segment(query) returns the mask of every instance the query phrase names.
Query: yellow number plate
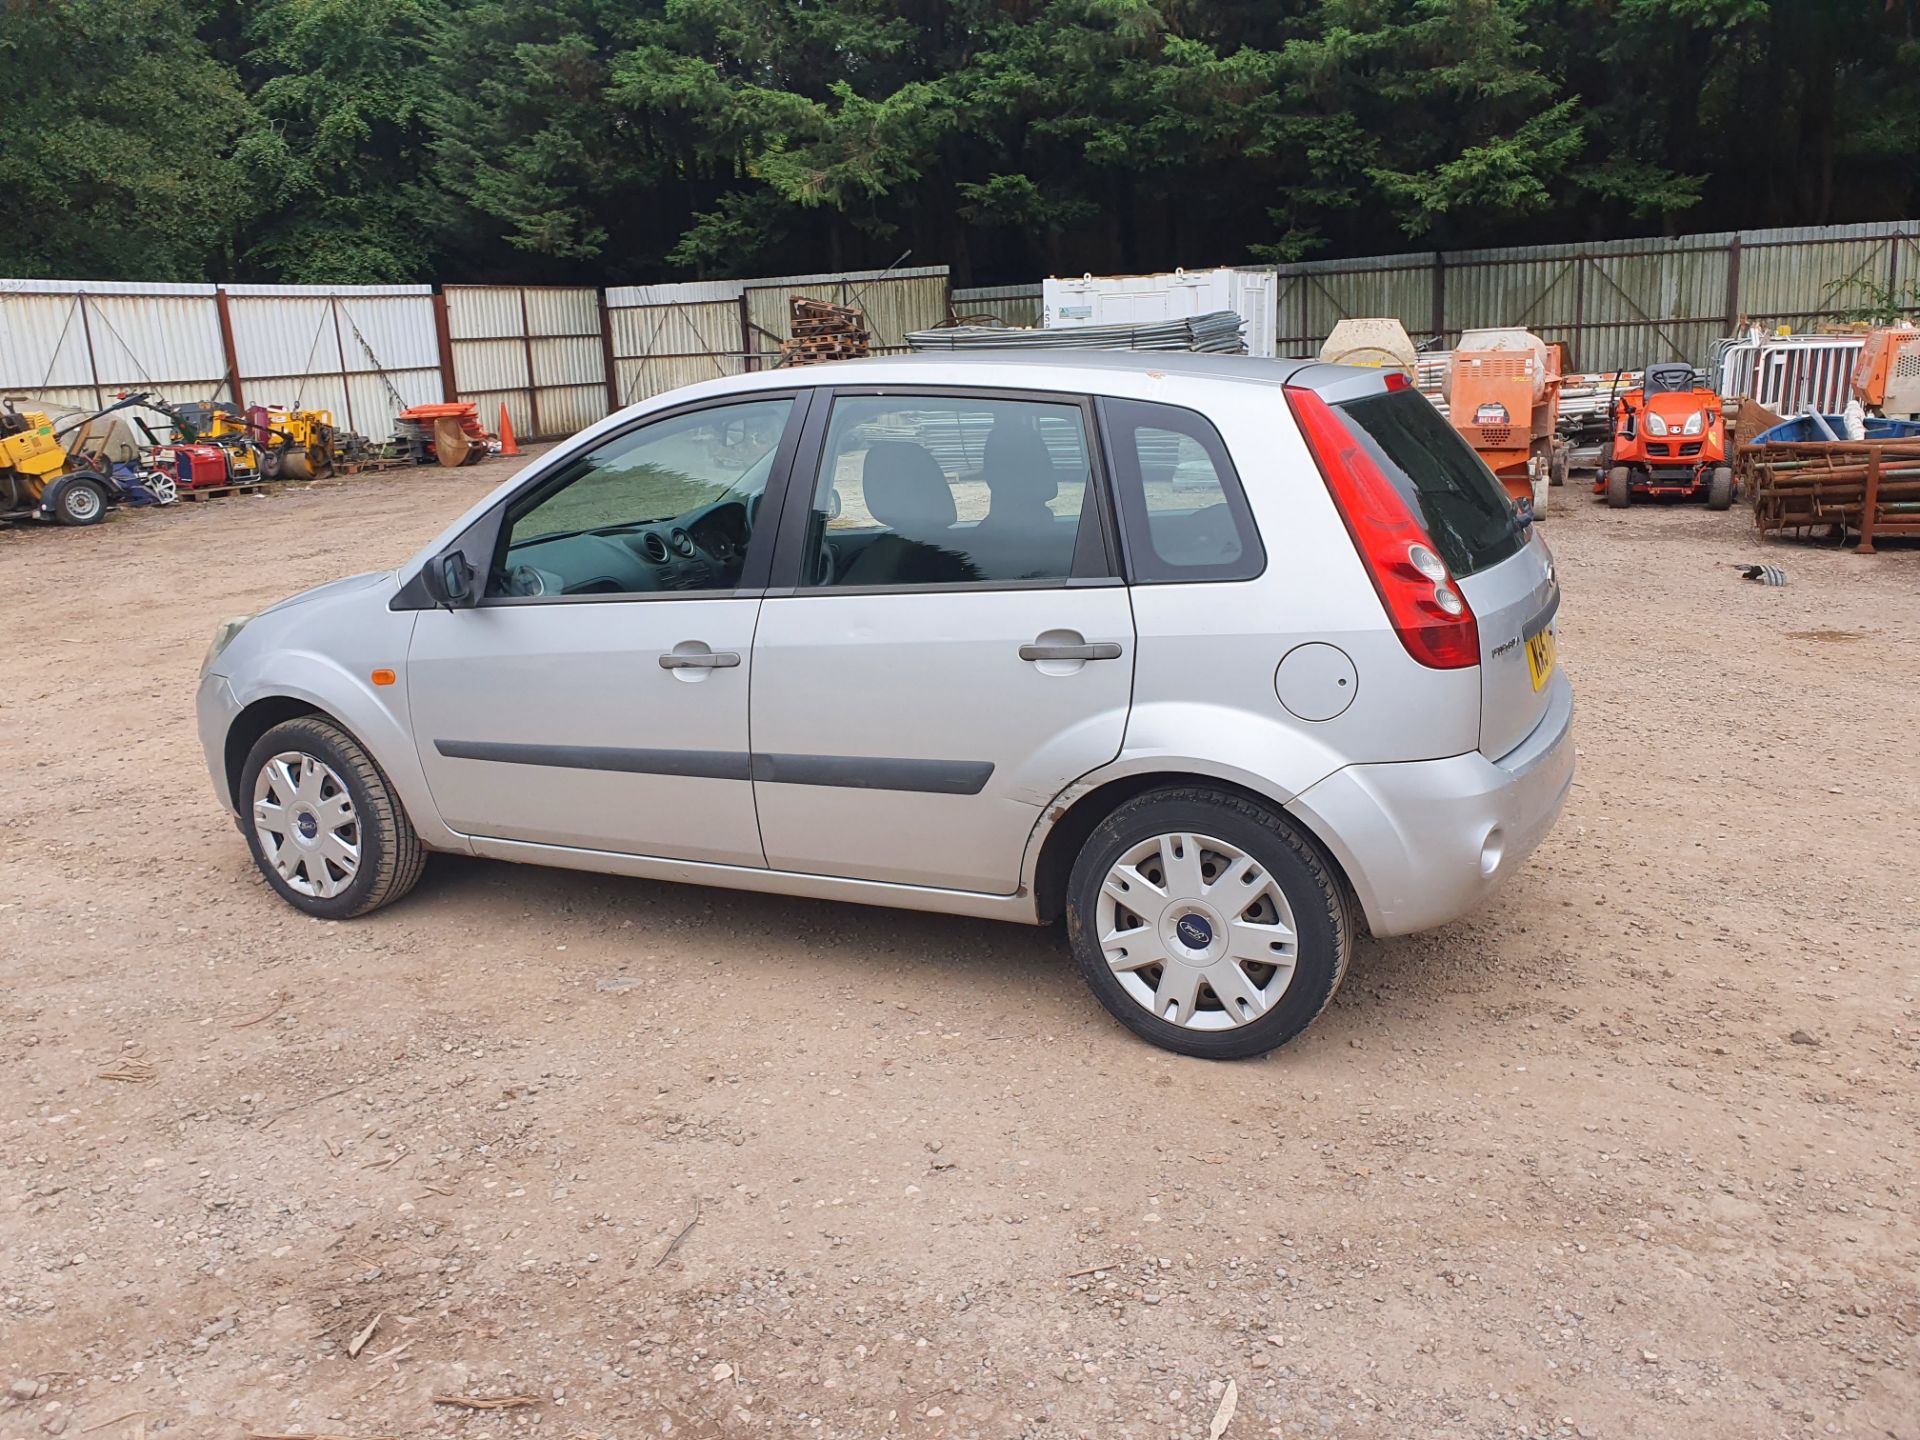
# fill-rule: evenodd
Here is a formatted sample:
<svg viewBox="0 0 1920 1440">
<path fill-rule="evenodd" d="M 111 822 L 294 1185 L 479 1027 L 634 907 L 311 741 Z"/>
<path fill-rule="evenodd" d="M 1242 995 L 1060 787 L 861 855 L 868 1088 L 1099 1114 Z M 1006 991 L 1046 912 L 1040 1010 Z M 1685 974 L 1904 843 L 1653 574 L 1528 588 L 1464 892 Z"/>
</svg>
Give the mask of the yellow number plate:
<svg viewBox="0 0 1920 1440">
<path fill-rule="evenodd" d="M 1537 691 L 1542 688 L 1551 674 L 1556 661 L 1556 639 L 1554 629 L 1550 625 L 1525 640 L 1526 656 L 1533 688 Z"/>
</svg>

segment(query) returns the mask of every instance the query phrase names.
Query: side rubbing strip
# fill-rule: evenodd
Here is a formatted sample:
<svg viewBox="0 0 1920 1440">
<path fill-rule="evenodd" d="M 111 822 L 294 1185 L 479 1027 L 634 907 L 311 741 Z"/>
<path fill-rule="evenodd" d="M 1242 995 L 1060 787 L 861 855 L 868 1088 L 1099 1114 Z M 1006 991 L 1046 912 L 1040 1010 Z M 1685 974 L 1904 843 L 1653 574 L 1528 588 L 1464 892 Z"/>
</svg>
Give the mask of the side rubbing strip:
<svg viewBox="0 0 1920 1440">
<path fill-rule="evenodd" d="M 743 752 L 726 752 L 586 746 L 565 746 L 473 741 L 436 740 L 435 748 L 444 757 L 524 765 L 746 781 L 751 778 L 749 756 Z"/>
<path fill-rule="evenodd" d="M 994 771 L 993 763 L 982 761 L 953 761 L 850 756 L 784 755 L 757 753 L 752 755 L 753 779 L 760 782 L 962 795 L 979 794 Z"/>
<path fill-rule="evenodd" d="M 435 749 L 446 758 L 562 768 L 863 789 L 961 795 L 980 794 L 994 771 L 993 762 L 850 756 L 784 755 L 613 747 L 543 745 L 477 741 L 436 740 Z"/>
</svg>

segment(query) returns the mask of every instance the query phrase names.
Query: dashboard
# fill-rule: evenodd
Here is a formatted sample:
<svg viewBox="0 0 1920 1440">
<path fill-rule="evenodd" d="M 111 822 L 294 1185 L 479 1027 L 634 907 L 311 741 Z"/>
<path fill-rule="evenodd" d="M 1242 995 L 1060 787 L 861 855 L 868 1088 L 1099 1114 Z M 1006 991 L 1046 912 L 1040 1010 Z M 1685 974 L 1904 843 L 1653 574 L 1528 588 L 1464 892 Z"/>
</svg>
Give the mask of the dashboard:
<svg viewBox="0 0 1920 1440">
<path fill-rule="evenodd" d="M 519 597 L 646 593 L 734 588 L 738 581 L 751 531 L 757 495 L 749 499 L 727 498 L 668 520 L 607 526 L 591 530 L 536 537 L 509 546 L 488 587 L 489 595 Z"/>
</svg>

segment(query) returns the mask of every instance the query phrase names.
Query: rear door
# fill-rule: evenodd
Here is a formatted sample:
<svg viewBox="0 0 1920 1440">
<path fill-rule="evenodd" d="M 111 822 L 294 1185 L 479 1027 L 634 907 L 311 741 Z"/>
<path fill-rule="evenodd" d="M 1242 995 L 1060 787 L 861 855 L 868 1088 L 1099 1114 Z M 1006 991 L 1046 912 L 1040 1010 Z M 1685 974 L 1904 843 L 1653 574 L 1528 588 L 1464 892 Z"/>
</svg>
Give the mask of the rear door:
<svg viewBox="0 0 1920 1440">
<path fill-rule="evenodd" d="M 1421 519 L 1474 614 L 1480 639 L 1482 696 L 1480 750 L 1493 759 L 1508 753 L 1531 733 L 1549 709 L 1557 663 L 1557 611 L 1560 596 L 1551 554 L 1535 526 L 1520 523 L 1500 484 L 1463 439 L 1418 392 L 1403 387 L 1342 402 L 1336 406 L 1353 423 L 1377 463 Z"/>
<path fill-rule="evenodd" d="M 1114 565 L 1088 403 L 1082 397 L 1008 393 L 839 391 L 828 408 L 817 398 L 794 472 L 772 590 L 762 605 L 753 652 L 751 719 L 756 801 L 768 865 L 777 869 L 1004 895 L 1017 889 L 1025 846 L 1043 807 L 1074 780 L 1118 754 L 1130 704 L 1134 633 L 1129 597 Z"/>
</svg>

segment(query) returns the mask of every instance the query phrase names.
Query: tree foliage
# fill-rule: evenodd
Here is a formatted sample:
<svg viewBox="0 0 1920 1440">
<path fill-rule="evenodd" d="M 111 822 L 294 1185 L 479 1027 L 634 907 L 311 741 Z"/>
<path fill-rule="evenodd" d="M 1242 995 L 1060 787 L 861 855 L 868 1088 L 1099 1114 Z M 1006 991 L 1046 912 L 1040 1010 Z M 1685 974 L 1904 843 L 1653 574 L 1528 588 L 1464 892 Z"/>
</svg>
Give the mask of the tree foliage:
<svg viewBox="0 0 1920 1440">
<path fill-rule="evenodd" d="M 250 208 L 234 153 L 251 120 L 251 107 L 235 72 L 212 57 L 196 32 L 210 15 L 189 0 L 74 0 L 70 3 L 0 0 L 0 195 L 5 197 L 6 222 L 0 225 L 0 273 L 16 277 L 92 276 L 198 280 L 210 267 L 229 267 L 238 211 Z"/>
<path fill-rule="evenodd" d="M 358 282 L 443 278 L 614 281 L 943 261 L 978 279 L 1671 231 L 1909 217 L 1920 200 L 1920 0 L 905 0 L 0 0 L 0 56 L 8 59 L 9 101 L 0 108 L 0 168 L 17 220 L 0 235 L 0 273 Z"/>
</svg>

